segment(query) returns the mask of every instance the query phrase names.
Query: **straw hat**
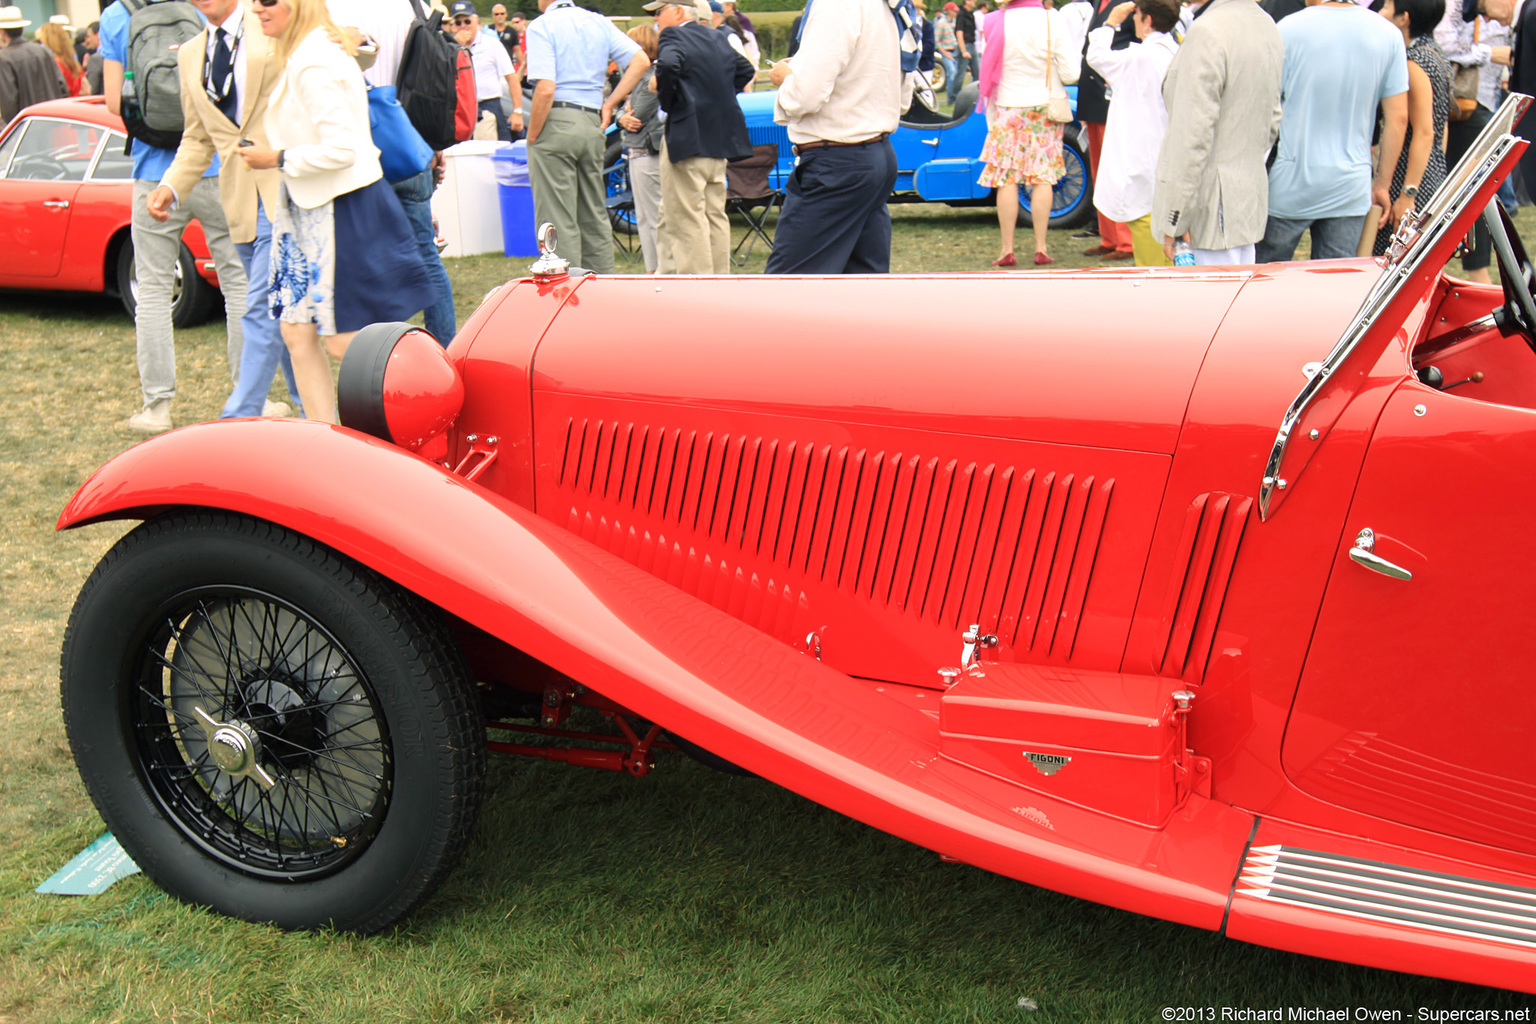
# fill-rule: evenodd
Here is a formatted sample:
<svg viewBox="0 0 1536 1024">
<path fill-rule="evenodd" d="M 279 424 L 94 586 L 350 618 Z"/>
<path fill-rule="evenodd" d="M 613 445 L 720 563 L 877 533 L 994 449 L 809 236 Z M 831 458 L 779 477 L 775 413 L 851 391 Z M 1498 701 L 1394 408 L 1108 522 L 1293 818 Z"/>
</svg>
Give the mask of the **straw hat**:
<svg viewBox="0 0 1536 1024">
<path fill-rule="evenodd" d="M 0 29 L 19 29 L 31 26 L 31 22 L 23 18 L 21 10 L 15 6 L 0 7 Z"/>
</svg>

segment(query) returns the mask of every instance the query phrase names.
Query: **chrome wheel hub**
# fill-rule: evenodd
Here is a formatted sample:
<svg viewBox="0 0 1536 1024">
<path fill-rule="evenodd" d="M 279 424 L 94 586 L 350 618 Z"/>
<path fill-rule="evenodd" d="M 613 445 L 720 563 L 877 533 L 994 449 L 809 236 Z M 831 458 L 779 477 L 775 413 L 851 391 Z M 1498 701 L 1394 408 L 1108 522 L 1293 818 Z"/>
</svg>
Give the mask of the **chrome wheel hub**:
<svg viewBox="0 0 1536 1024">
<path fill-rule="evenodd" d="M 220 722 L 209 715 L 198 705 L 191 709 L 203 727 L 211 760 L 223 771 L 233 776 L 251 778 L 264 789 L 270 790 L 277 782 L 261 765 L 261 741 L 255 730 L 242 721 Z"/>
</svg>

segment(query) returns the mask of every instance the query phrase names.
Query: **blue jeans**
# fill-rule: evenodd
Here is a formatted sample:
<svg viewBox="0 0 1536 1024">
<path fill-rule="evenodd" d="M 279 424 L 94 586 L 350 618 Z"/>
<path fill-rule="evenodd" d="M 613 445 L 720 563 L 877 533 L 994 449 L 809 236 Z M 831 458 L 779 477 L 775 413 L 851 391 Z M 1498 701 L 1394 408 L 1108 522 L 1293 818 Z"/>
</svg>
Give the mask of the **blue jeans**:
<svg viewBox="0 0 1536 1024">
<path fill-rule="evenodd" d="M 954 103 L 961 88 L 958 53 L 954 56 L 948 56 L 940 52 L 935 54 L 945 70 L 947 100 L 952 107 Z"/>
<path fill-rule="evenodd" d="M 253 242 L 234 244 L 246 272 L 248 282 L 246 310 L 241 322 L 244 337 L 238 381 L 221 412 L 220 418 L 260 416 L 276 370 L 280 364 L 297 413 L 302 415 L 290 355 L 280 333 L 279 322 L 272 317 L 268 302 L 272 228 L 262 206 L 258 200 L 257 232 Z"/>
<path fill-rule="evenodd" d="M 1304 220 L 1293 220 L 1269 215 L 1264 236 L 1256 246 L 1255 259 L 1259 264 L 1291 260 L 1302 236 L 1310 227 L 1311 241 L 1311 259 L 1351 258 L 1356 255 L 1365 223 L 1365 215 Z"/>
<path fill-rule="evenodd" d="M 430 202 L 434 189 L 433 172 L 429 169 L 420 174 L 393 184 L 393 189 L 400 201 L 418 244 L 418 248 L 437 293 L 437 300 L 424 311 L 424 327 L 446 348 L 456 333 L 456 318 L 452 287 L 435 243 Z"/>
</svg>

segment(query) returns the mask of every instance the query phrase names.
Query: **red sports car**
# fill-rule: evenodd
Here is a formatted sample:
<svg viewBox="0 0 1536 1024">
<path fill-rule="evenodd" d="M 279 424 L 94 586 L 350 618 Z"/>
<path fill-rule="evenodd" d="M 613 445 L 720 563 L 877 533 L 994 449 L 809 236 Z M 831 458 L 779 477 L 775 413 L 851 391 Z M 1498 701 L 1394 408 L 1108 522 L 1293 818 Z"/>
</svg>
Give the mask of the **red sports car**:
<svg viewBox="0 0 1536 1024">
<path fill-rule="evenodd" d="M 135 309 L 136 273 L 130 230 L 132 211 L 132 160 L 124 152 L 126 139 L 121 120 L 107 110 L 102 97 L 50 101 L 25 108 L 0 134 L 0 288 L 99 292 L 120 295 L 130 317 Z M 184 233 L 177 267 L 173 323 L 180 328 L 206 320 L 218 297 L 218 282 L 200 224 L 194 221 Z"/>
<path fill-rule="evenodd" d="M 63 706 L 74 754 L 101 815 L 145 872 L 179 898 L 280 926 L 376 930 L 410 911 L 464 849 L 482 794 L 487 748 L 645 776 L 662 744 L 763 777 L 950 858 L 1078 896 L 1292 951 L 1536 992 L 1536 640 L 1528 620 L 1536 594 L 1536 316 L 1532 266 L 1492 195 L 1526 145 L 1509 133 L 1528 98 L 1508 103 L 1424 211 L 1403 221 L 1386 259 L 1266 266 L 848 278 L 594 278 L 552 257 L 489 296 L 446 352 L 408 325 L 374 325 L 357 337 L 341 369 L 342 426 L 291 420 L 216 422 L 164 434 L 119 456 L 85 484 L 60 516 L 60 528 L 116 517 L 145 520 L 105 557 L 77 598 L 62 655 Z M 1485 210 L 1497 245 L 1502 288 L 1452 279 L 1446 263 Z M 571 728 L 577 707 L 606 716 L 609 732 Z"/>
</svg>

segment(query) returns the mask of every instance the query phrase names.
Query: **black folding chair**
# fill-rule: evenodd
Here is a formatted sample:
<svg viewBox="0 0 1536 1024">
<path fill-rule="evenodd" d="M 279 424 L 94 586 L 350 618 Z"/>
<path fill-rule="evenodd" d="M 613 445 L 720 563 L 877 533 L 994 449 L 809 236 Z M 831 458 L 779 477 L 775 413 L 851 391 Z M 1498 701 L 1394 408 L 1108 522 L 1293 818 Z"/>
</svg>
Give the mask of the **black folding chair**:
<svg viewBox="0 0 1536 1024">
<path fill-rule="evenodd" d="M 614 239 L 626 262 L 632 263 L 642 255 L 639 244 L 638 227 L 629 173 L 628 152 L 621 149 L 616 160 L 612 160 L 604 170 L 604 177 L 606 189 L 605 205 L 613 231 Z"/>
<path fill-rule="evenodd" d="M 775 206 L 782 206 L 783 194 L 770 185 L 770 173 L 778 161 L 778 146 L 774 144 L 753 145 L 752 156 L 727 163 L 727 213 L 740 213 L 747 225 L 746 232 L 733 248 L 732 259 L 737 266 L 745 265 L 757 240 L 761 239 L 771 252 L 774 240 L 767 230 L 767 221 Z"/>
</svg>

